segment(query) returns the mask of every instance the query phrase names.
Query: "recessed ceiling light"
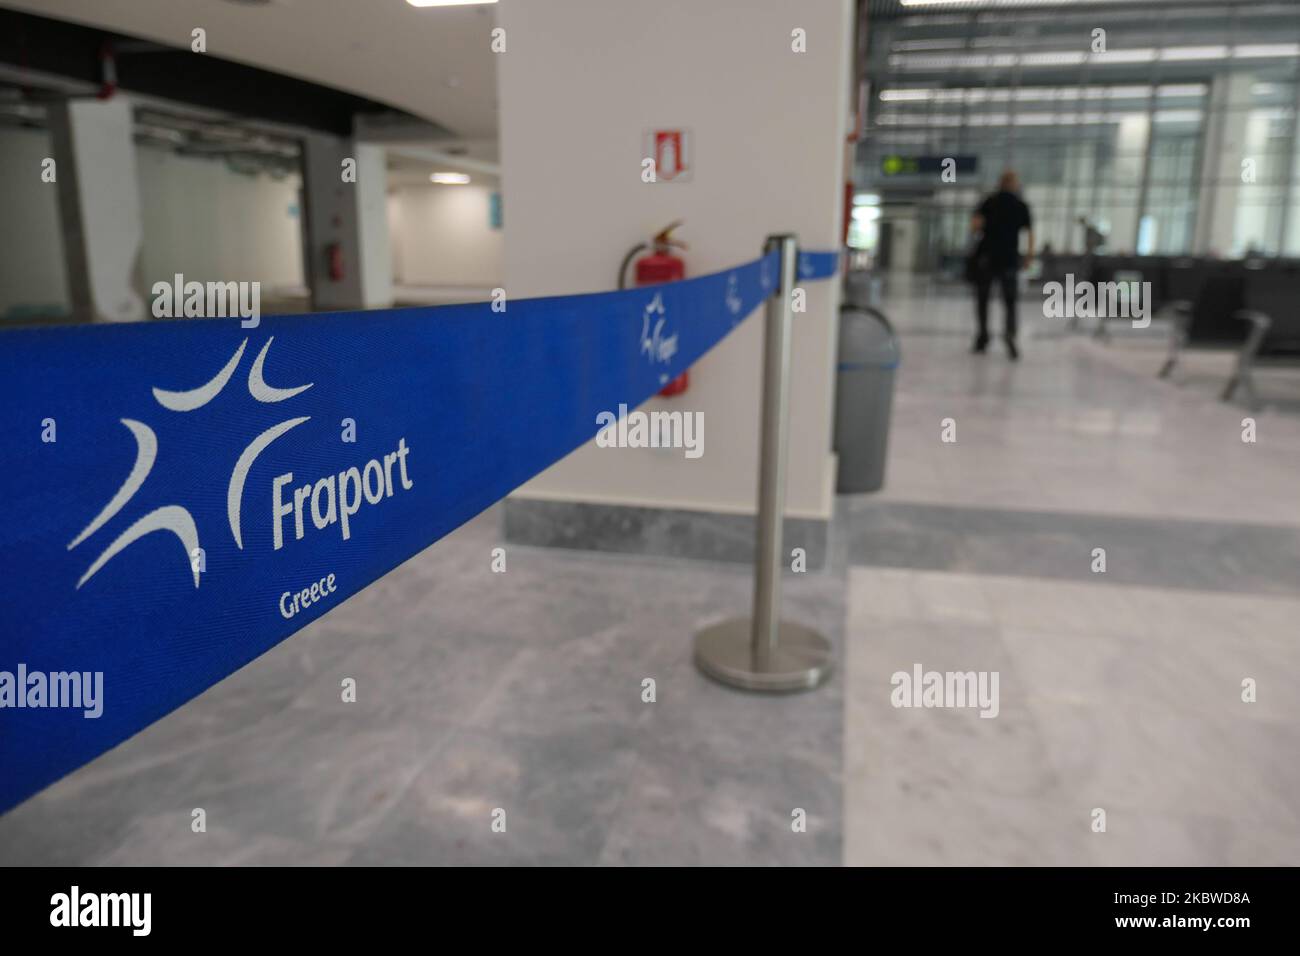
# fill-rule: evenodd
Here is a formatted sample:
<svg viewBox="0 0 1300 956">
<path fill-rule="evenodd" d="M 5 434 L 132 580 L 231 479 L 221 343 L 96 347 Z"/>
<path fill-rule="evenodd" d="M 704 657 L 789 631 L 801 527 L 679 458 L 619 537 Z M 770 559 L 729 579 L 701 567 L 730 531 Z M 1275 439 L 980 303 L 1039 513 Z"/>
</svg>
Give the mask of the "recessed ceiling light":
<svg viewBox="0 0 1300 956">
<path fill-rule="evenodd" d="M 408 4 L 417 8 L 445 6 L 474 5 L 495 3 L 499 0 L 407 0 Z"/>
<path fill-rule="evenodd" d="M 461 185 L 470 183 L 470 177 L 468 174 L 455 172 L 436 172 L 430 175 L 430 182 L 438 184 L 452 184 Z"/>
</svg>

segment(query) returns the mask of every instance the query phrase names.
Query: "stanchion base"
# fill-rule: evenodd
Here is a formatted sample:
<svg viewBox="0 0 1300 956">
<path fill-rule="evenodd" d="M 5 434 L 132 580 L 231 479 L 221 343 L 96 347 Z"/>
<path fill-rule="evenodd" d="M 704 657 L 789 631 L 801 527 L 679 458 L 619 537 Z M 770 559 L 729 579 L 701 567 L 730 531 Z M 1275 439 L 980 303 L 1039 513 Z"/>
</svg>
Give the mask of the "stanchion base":
<svg viewBox="0 0 1300 956">
<path fill-rule="evenodd" d="M 724 684 L 748 690 L 771 692 L 790 692 L 814 689 L 827 679 L 832 669 L 832 649 L 826 638 L 808 627 L 784 620 L 780 622 L 779 642 L 766 668 L 758 670 L 752 651 L 752 624 L 750 618 L 734 618 L 704 629 L 695 635 L 695 663 L 704 674 Z"/>
</svg>

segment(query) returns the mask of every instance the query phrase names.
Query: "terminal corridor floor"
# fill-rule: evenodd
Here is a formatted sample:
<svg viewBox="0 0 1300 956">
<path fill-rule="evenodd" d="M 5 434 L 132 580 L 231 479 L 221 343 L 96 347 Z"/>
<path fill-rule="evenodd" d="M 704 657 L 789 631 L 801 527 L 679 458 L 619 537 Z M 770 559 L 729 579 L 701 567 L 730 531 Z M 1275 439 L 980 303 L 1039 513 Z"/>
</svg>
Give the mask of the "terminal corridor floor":
<svg viewBox="0 0 1300 956">
<path fill-rule="evenodd" d="M 509 547 L 505 574 L 490 571 L 501 522 L 494 508 L 158 723 L 0 818 L 0 864 L 260 865 L 643 864 L 836 864 L 841 860 L 842 712 L 839 676 L 817 693 L 767 699 L 722 688 L 698 674 L 691 661 L 691 635 L 699 627 L 748 610 L 751 580 L 743 567 Z M 839 576 L 806 574 L 786 588 L 786 608 L 838 642 L 845 616 Z M 341 681 L 356 680 L 356 703 L 342 702 Z M 206 811 L 206 833 L 191 832 L 194 809 Z M 794 811 L 806 813 L 806 831 L 792 832 Z M 654 680 L 655 702 L 645 701 L 645 680 Z M 504 833 L 492 829 L 504 810 Z"/>
<path fill-rule="evenodd" d="M 1047 324 L 1022 302 L 1023 360 L 1012 365 L 996 343 L 984 357 L 968 355 L 971 305 L 963 297 L 917 289 L 885 299 L 884 309 L 901 333 L 904 357 L 896 399 L 887 490 L 842 501 L 842 547 L 848 562 L 845 701 L 845 860 L 852 864 L 1295 864 L 1300 854 L 1300 671 L 1300 425 L 1295 374 L 1270 379 L 1267 391 L 1284 403 L 1255 413 L 1216 401 L 1230 358 L 1199 356 L 1169 382 L 1156 380 L 1165 342 L 1158 334 L 1119 336 L 1107 346 Z M 998 672 L 1000 708 L 990 720 L 972 708 L 895 707 L 891 677 L 919 666 L 928 672 Z M 1257 442 L 1242 442 L 1243 418 L 1255 418 Z M 944 418 L 954 419 L 956 442 L 941 441 Z M 1247 678 L 1257 685 L 1254 703 L 1242 701 Z M 1096 570 L 1098 549 L 1105 549 L 1105 571 Z"/>
</svg>

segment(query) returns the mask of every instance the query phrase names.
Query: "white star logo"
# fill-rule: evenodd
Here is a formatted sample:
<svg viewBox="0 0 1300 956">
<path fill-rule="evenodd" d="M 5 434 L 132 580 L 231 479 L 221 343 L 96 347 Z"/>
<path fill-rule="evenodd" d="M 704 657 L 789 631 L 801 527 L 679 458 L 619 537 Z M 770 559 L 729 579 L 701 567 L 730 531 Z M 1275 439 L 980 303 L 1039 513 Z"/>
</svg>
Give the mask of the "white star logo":
<svg viewBox="0 0 1300 956">
<path fill-rule="evenodd" d="M 137 540 L 154 531 L 170 531 L 181 541 L 188 559 L 199 546 L 199 535 L 193 518 L 187 508 L 171 503 L 155 509 L 136 521 L 114 539 L 93 562 L 77 583 L 78 589 L 115 556 Z M 120 421 L 132 433 L 137 445 L 136 461 L 123 484 L 101 511 L 66 547 L 71 550 L 90 537 L 119 513 L 145 483 L 156 459 L 158 444 L 154 431 L 142 422 L 125 418 Z M 235 545 L 242 550 L 240 515 L 243 488 L 248 473 L 257 456 L 276 439 L 310 418 L 300 417 L 280 422 L 258 435 L 239 456 L 229 480 L 227 495 L 227 515 Z M 170 391 L 155 387 L 151 390 L 158 403 L 168 410 L 185 413 L 203 407 L 221 392 L 236 370 L 248 343 L 246 338 L 225 366 L 208 382 L 192 390 Z M 292 388 L 277 388 L 267 385 L 263 377 L 263 366 L 272 341 L 272 336 L 262 348 L 250 370 L 247 382 L 250 395 L 260 403 L 277 403 L 293 397 L 312 387 L 312 383 Z M 196 563 L 191 563 L 195 587 L 200 587 L 200 573 Z"/>
</svg>

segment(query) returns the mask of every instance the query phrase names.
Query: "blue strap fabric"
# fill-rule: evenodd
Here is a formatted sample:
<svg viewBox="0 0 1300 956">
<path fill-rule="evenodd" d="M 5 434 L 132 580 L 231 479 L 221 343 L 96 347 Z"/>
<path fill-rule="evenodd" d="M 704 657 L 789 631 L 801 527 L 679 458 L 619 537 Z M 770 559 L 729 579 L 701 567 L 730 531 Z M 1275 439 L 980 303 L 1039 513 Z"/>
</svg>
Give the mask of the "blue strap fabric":
<svg viewBox="0 0 1300 956">
<path fill-rule="evenodd" d="M 841 255 L 839 251 L 799 251 L 797 266 L 797 277 L 801 280 L 815 281 L 829 278 L 838 273 Z"/>
<path fill-rule="evenodd" d="M 61 327 L 0 332 L 0 813 L 131 736 L 251 661 L 491 505 L 596 435 L 598 413 L 641 404 L 717 344 L 776 289 L 779 262 L 776 253 L 704 278 L 618 292 L 510 301 L 498 312 L 489 304 L 265 317 L 256 329 L 243 329 L 238 318 Z M 837 254 L 804 253 L 799 262 L 801 279 L 824 278 L 836 272 Z M 95 674 L 103 674 L 97 716 L 88 716 Z M 66 706 L 74 698 L 70 674 L 85 679 L 82 706 Z"/>
</svg>

